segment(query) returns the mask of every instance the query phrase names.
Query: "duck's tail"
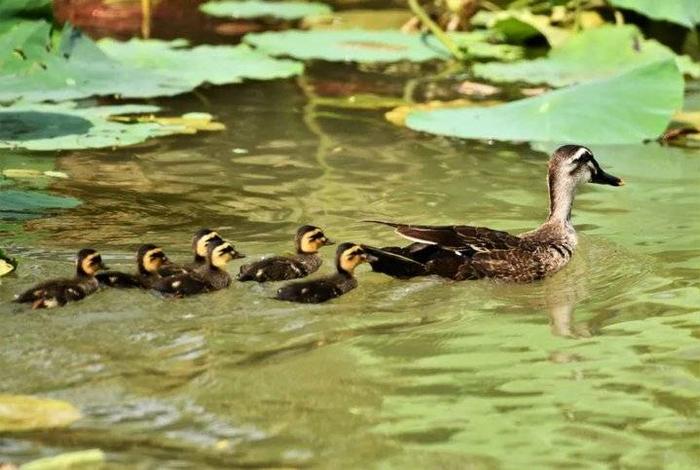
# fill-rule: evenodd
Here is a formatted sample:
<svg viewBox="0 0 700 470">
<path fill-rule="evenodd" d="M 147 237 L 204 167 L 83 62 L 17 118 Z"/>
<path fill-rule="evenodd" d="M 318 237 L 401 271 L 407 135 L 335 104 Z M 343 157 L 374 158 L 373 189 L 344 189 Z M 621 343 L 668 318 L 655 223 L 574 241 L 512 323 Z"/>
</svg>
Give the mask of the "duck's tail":
<svg viewBox="0 0 700 470">
<path fill-rule="evenodd" d="M 367 245 L 362 245 L 362 248 L 369 254 L 374 257 L 369 263 L 374 271 L 398 278 L 409 278 L 428 274 L 425 264 L 410 257 L 404 248 L 396 247 L 387 247 L 379 248 Z"/>
</svg>

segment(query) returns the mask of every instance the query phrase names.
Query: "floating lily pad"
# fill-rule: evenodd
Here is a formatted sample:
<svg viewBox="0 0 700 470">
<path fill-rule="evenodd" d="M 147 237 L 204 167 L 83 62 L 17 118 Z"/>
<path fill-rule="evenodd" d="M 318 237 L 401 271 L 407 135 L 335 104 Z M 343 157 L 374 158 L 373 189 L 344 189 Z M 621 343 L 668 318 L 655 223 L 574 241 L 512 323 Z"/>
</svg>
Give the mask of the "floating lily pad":
<svg viewBox="0 0 700 470">
<path fill-rule="evenodd" d="M 667 21 L 679 24 L 692 29 L 695 25 L 700 24 L 700 2 L 696 0 L 610 0 L 611 4 L 616 7 L 628 9 L 636 11 L 650 18 Z"/>
<path fill-rule="evenodd" d="M 449 59 L 451 56 L 444 46 L 432 36 L 405 33 L 395 30 L 373 30 L 351 29 L 349 30 L 329 30 L 270 32 L 246 35 L 243 40 L 265 53 L 275 56 L 288 56 L 304 60 L 316 59 L 329 61 L 352 62 L 390 62 L 407 61 L 420 62 L 437 59 Z M 518 58 L 521 54 L 521 49 L 512 46 L 491 44 L 492 35 L 482 32 L 455 33 L 451 36 L 460 45 L 467 47 L 473 56 L 498 58 L 504 60 Z"/>
<path fill-rule="evenodd" d="M 21 466 L 19 470 L 79 470 L 83 469 L 88 470 L 98 469 L 102 467 L 105 462 L 105 453 L 98 449 L 87 450 L 67 453 L 56 456 L 44 458 L 32 461 Z"/>
<path fill-rule="evenodd" d="M 84 108 L 77 108 L 73 102 L 59 104 L 18 104 L 0 109 L 0 148 L 23 148 L 31 150 L 52 150 L 98 148 L 125 146 L 140 143 L 154 137 L 185 133 L 192 133 L 186 119 L 175 122 L 160 122 L 155 118 L 148 118 L 140 122 L 123 123 L 115 121 L 115 115 L 155 113 L 159 108 L 154 106 L 138 105 L 107 106 Z"/>
<path fill-rule="evenodd" d="M 531 83 L 545 83 L 555 86 L 563 86 L 575 83 L 612 76 L 641 65 L 669 58 L 675 59 L 682 72 L 693 77 L 700 77 L 700 64 L 694 63 L 688 56 L 678 56 L 667 47 L 653 40 L 645 40 L 634 26 L 615 26 L 609 25 L 579 33 L 560 46 L 552 49 L 547 57 L 529 61 L 520 61 L 507 64 L 497 63 L 475 64 L 473 70 L 475 74 L 494 81 L 521 81 Z"/>
<path fill-rule="evenodd" d="M 140 98 L 174 95 L 190 91 L 204 83 L 221 84 L 236 83 L 246 79 L 268 79 L 289 77 L 301 73 L 303 65 L 290 61 L 276 60 L 256 52 L 245 46 L 201 46 L 187 49 L 185 41 L 146 41 L 134 40 L 124 43 L 104 39 L 99 46 L 75 29 L 65 27 L 57 46 L 51 46 L 49 24 L 44 22 L 17 22 L 0 36 L 0 61 L 3 65 L 0 75 L 0 101 L 9 102 L 21 99 L 25 101 L 62 101 L 92 96 L 113 95 L 121 97 Z"/>
<path fill-rule="evenodd" d="M 272 1 L 250 0 L 243 0 L 241 1 L 219 1 L 209 2 L 200 6 L 200 10 L 209 15 L 213 16 L 240 19 L 245 19 L 265 17 L 271 17 L 286 20 L 297 20 L 312 16 L 329 14 L 332 10 L 329 6 L 322 3 L 289 1 Z"/>
<path fill-rule="evenodd" d="M 20 13 L 24 13 L 28 12 L 31 13 L 42 10 L 50 11 L 52 0 L 3 0 L 0 3 L 0 19 L 9 16 Z"/>
<path fill-rule="evenodd" d="M 66 427 L 81 418 L 80 412 L 71 404 L 63 401 L 19 395 L 0 395 L 0 432 L 16 432 L 49 429 Z"/>
<path fill-rule="evenodd" d="M 464 138 L 524 141 L 583 142 L 593 144 L 612 144 L 635 143 L 657 138 L 665 129 L 675 111 L 681 107 L 683 96 L 683 78 L 674 61 L 668 60 L 643 66 L 613 77 L 589 82 L 554 91 L 535 97 L 486 108 L 468 108 L 410 112 L 405 123 L 409 128 L 430 133 Z"/>
<path fill-rule="evenodd" d="M 55 209 L 63 209 L 74 208 L 81 204 L 80 200 L 70 197 L 56 196 L 39 191 L 17 190 L 12 189 L 0 191 L 0 219 L 11 219 L 20 220 L 33 218 L 48 210 Z"/>
<path fill-rule="evenodd" d="M 475 15 L 472 20 L 472 24 L 486 27 L 486 28 L 498 31 L 504 35 L 509 42 L 521 43 L 533 37 L 540 35 L 544 36 L 552 47 L 558 46 L 567 40 L 571 35 L 570 31 L 552 25 L 550 17 L 543 15 L 536 15 L 527 10 L 514 10 L 490 11 L 482 10 Z"/>
<path fill-rule="evenodd" d="M 99 41 L 100 48 L 110 56 L 125 64 L 154 72 L 172 82 L 178 82 L 183 89 L 191 90 L 204 83 L 219 85 L 241 82 L 246 79 L 266 80 L 270 79 L 287 78 L 300 74 L 303 70 L 303 65 L 295 61 L 274 59 L 258 52 L 245 45 L 232 46 L 200 46 L 189 49 L 184 47 L 188 44 L 181 40 L 172 41 L 146 40 L 133 39 L 127 42 L 120 42 L 109 39 Z M 121 96 L 138 97 L 139 91 L 133 91 Z"/>
</svg>

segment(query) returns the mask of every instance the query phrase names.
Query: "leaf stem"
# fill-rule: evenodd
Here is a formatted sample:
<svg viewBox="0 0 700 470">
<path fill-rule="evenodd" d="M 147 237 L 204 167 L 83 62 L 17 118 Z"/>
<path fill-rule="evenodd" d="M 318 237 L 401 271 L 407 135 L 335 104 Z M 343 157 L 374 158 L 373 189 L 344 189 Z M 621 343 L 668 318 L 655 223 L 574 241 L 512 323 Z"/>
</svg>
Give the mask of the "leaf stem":
<svg viewBox="0 0 700 470">
<path fill-rule="evenodd" d="M 420 20 L 432 33 L 448 50 L 455 58 L 461 61 L 465 60 L 465 54 L 445 32 L 432 20 L 424 9 L 420 5 L 417 0 L 408 0 L 408 5 L 413 12 Z"/>
</svg>

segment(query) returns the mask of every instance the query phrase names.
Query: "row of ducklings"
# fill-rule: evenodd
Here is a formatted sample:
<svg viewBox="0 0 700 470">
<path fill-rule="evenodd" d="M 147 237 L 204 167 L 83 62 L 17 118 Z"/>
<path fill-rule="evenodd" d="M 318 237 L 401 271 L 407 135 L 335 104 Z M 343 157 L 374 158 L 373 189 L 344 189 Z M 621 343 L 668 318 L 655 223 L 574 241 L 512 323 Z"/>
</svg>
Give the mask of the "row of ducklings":
<svg viewBox="0 0 700 470">
<path fill-rule="evenodd" d="M 194 234 L 192 244 L 194 258 L 191 263 L 182 265 L 171 262 L 161 248 L 152 244 L 141 245 L 137 253 L 137 272 L 133 274 L 107 270 L 99 253 L 93 249 L 81 249 L 77 256 L 76 276 L 72 279 L 56 279 L 41 283 L 16 296 L 15 302 L 31 304 L 34 309 L 62 306 L 69 302 L 81 300 L 103 287 L 149 289 L 170 297 L 184 297 L 223 289 L 230 286 L 232 278 L 224 268 L 230 261 L 246 257 L 214 231 L 203 228 Z M 237 279 L 242 282 L 249 281 L 264 282 L 289 280 L 303 278 L 318 270 L 322 262 L 318 252 L 321 247 L 333 244 L 319 227 L 305 225 L 298 229 L 295 239 L 296 254 L 288 256 L 274 256 L 241 266 Z M 305 303 L 320 303 L 342 295 L 356 287 L 357 282 L 353 275 L 354 269 L 361 263 L 374 260 L 362 246 L 352 243 L 339 244 L 336 254 L 336 273 L 314 280 L 291 283 L 278 289 L 275 299 Z"/>
</svg>

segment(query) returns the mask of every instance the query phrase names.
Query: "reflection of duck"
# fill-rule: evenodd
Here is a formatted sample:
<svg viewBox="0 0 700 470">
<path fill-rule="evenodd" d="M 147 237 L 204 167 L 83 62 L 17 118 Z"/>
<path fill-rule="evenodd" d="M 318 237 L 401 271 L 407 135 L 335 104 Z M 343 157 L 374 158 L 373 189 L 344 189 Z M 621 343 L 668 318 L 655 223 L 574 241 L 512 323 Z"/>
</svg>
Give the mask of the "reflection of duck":
<svg viewBox="0 0 700 470">
<path fill-rule="evenodd" d="M 140 247 L 137 253 L 137 262 L 138 270 L 137 274 L 131 274 L 115 271 L 110 271 L 96 274 L 96 277 L 100 285 L 117 288 L 149 288 L 153 282 L 161 277 L 158 272 L 164 264 L 168 263 L 168 258 L 160 247 L 152 244 L 145 244 Z"/>
<path fill-rule="evenodd" d="M 317 271 L 323 262 L 318 255 L 319 249 L 324 246 L 334 244 L 325 235 L 321 229 L 314 226 L 306 225 L 299 228 L 295 238 L 296 254 L 292 256 L 276 256 L 268 258 L 249 264 L 241 266 L 238 281 L 249 281 L 253 280 L 258 282 L 277 281 L 296 279 L 305 277 Z"/>
<path fill-rule="evenodd" d="M 163 277 L 190 272 L 206 266 L 207 262 L 208 244 L 211 242 L 219 243 L 224 241 L 217 232 L 207 228 L 204 228 L 197 231 L 192 238 L 192 249 L 194 256 L 193 260 L 190 264 L 181 265 L 170 263 L 165 263 L 159 268 L 158 273 Z"/>
<path fill-rule="evenodd" d="M 67 302 L 80 300 L 95 292 L 98 288 L 98 282 L 94 275 L 100 270 L 106 268 L 102 261 L 100 254 L 95 249 L 84 249 L 77 252 L 76 275 L 74 279 L 55 279 L 37 285 L 17 296 L 14 302 L 23 303 L 32 303 L 32 309 L 49 308 L 64 306 Z"/>
<path fill-rule="evenodd" d="M 275 299 L 303 303 L 320 303 L 340 296 L 357 287 L 357 281 L 354 276 L 354 269 L 360 264 L 375 259 L 367 254 L 361 246 L 351 243 L 343 243 L 338 248 L 336 254 L 336 274 L 314 280 L 291 283 L 279 289 Z"/>
<path fill-rule="evenodd" d="M 229 287 L 232 278 L 224 269 L 227 263 L 234 259 L 243 258 L 242 254 L 238 253 L 230 243 L 221 241 L 210 241 L 207 246 L 207 256 L 205 265 L 186 273 L 182 273 L 157 280 L 153 283 L 152 288 L 166 295 L 177 297 L 181 297 L 219 290 Z"/>
<path fill-rule="evenodd" d="M 576 233 L 570 220 L 575 191 L 578 185 L 586 182 L 619 186 L 623 184 L 622 180 L 603 171 L 589 149 L 575 145 L 565 145 L 556 150 L 549 162 L 548 181 L 550 200 L 550 211 L 548 219 L 537 229 L 518 236 L 488 228 L 468 226 L 429 226 L 379 222 L 394 227 L 399 235 L 416 242 L 406 247 L 387 247 L 381 249 L 365 246 L 366 250 L 377 257 L 377 261 L 371 262 L 373 270 L 396 277 L 410 277 L 420 275 L 435 274 L 457 280 L 491 278 L 509 281 L 526 282 L 540 279 L 557 271 L 569 262 L 577 243 Z"/>
</svg>

